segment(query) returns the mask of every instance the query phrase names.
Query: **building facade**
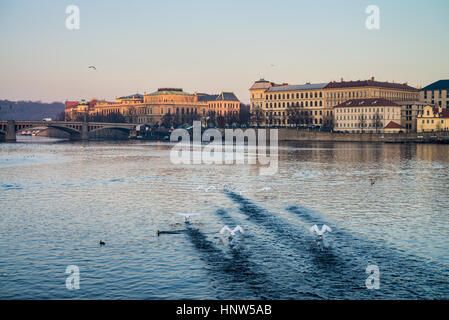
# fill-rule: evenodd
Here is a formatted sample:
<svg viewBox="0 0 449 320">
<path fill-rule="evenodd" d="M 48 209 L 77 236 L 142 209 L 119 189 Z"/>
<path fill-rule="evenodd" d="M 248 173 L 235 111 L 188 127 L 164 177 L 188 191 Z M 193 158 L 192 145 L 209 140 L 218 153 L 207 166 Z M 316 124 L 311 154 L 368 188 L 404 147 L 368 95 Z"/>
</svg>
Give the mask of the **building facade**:
<svg viewBox="0 0 449 320">
<path fill-rule="evenodd" d="M 419 100 L 419 90 L 410 86 L 406 83 L 402 84 L 376 81 L 374 77 L 369 80 L 357 81 L 346 81 L 322 83 L 299 85 L 277 84 L 263 79 L 256 81 L 250 89 L 251 111 L 253 115 L 256 109 L 263 109 L 265 126 L 316 126 L 334 129 L 336 120 L 335 106 L 339 105 L 348 100 L 361 99 L 383 99 L 400 104 L 407 102 L 412 105 Z M 412 112 L 408 110 L 404 111 L 404 120 L 411 129 L 416 128 L 416 113 L 413 108 Z M 401 126 L 401 119 L 394 119 Z"/>
<path fill-rule="evenodd" d="M 434 105 L 440 108 L 449 108 L 449 80 L 439 80 L 421 89 L 420 94 L 420 100 L 428 104 Z"/>
<path fill-rule="evenodd" d="M 414 101 L 405 101 L 397 103 L 401 105 L 401 121 L 400 123 L 403 127 L 406 132 L 417 132 L 417 119 L 419 115 L 423 113 L 424 107 L 429 104 L 424 102 Z"/>
<path fill-rule="evenodd" d="M 421 133 L 422 132 L 432 132 L 445 131 L 449 131 L 449 109 L 445 108 L 437 107 L 430 105 L 426 105 L 424 108 L 422 114 L 418 115 L 417 122 L 417 132 Z"/>
<path fill-rule="evenodd" d="M 313 84 L 309 83 L 302 85 L 293 85 L 283 84 L 279 85 L 263 80 L 259 80 L 254 83 L 250 89 L 251 105 L 251 112 L 258 108 L 262 110 L 264 115 L 264 122 L 265 126 L 269 126 L 286 127 L 296 125 L 308 126 L 313 125 L 320 126 L 332 120 L 332 108 L 326 108 L 323 90 L 328 83 L 321 83 Z"/>
<path fill-rule="evenodd" d="M 357 133 L 380 133 L 389 131 L 394 128 L 399 129 L 403 128 L 401 125 L 401 114 L 402 106 L 389 100 L 382 98 L 371 98 L 367 99 L 354 99 L 348 100 L 334 107 L 335 121 L 334 131 L 340 132 Z"/>
<path fill-rule="evenodd" d="M 204 119 L 211 113 L 215 113 L 219 116 L 238 115 L 240 108 L 240 102 L 233 92 L 224 92 L 215 95 L 199 94 L 196 93 L 192 94 L 185 92 L 179 88 L 160 88 L 156 91 L 151 93 L 137 94 L 116 98 L 115 101 L 98 100 L 91 100 L 96 103 L 86 103 L 83 99 L 81 102 L 71 101 L 66 101 L 66 119 L 73 119 L 77 115 L 88 114 L 90 119 L 98 121 L 111 121 L 128 122 L 153 125 L 158 124 L 168 126 L 190 124 L 195 120 L 200 120 Z"/>
<path fill-rule="evenodd" d="M 348 81 L 344 81 L 342 78 L 340 82 L 332 81 L 325 88 L 326 102 L 326 106 L 332 107 L 350 99 L 359 99 L 382 98 L 394 102 L 400 103 L 406 101 L 419 101 L 419 90 L 410 86 L 406 83 L 401 84 L 392 82 L 384 82 L 376 81 L 373 76 L 370 80 Z"/>
</svg>

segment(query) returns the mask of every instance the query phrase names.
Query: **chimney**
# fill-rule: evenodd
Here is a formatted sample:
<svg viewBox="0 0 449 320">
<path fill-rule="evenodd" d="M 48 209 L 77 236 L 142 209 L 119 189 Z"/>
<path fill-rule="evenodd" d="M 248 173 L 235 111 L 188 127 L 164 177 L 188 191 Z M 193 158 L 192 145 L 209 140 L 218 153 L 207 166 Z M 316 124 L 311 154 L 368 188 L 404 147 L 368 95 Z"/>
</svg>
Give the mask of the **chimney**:
<svg viewBox="0 0 449 320">
<path fill-rule="evenodd" d="M 345 79 L 341 78 L 341 82 L 345 81 L 343 80 Z"/>
<path fill-rule="evenodd" d="M 371 78 L 371 81 L 375 81 L 375 77 L 373 75 Z"/>
</svg>

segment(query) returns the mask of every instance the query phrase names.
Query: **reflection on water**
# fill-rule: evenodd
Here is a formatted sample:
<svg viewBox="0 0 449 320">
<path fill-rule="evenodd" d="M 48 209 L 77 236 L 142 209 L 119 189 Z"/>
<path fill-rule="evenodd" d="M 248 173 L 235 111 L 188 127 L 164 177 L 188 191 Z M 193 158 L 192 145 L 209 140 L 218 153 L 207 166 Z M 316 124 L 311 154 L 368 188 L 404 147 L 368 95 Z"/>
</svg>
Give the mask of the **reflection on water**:
<svg viewBox="0 0 449 320">
<path fill-rule="evenodd" d="M 280 143 L 279 170 L 275 176 L 260 176 L 257 165 L 172 165 L 169 160 L 171 143 L 153 142 L 74 142 L 26 143 L 0 144 L 0 298 L 41 299 L 77 298 L 198 299 L 210 298 L 275 299 L 373 299 L 448 298 L 449 258 L 446 251 L 449 246 L 449 146 L 340 143 Z M 244 227 L 245 235 L 236 247 L 222 241 L 219 231 L 224 225 Z M 365 288 L 366 268 L 370 264 L 378 265 L 380 272 L 380 290 L 369 290 Z M 68 291 L 65 286 L 67 265 L 77 265 L 80 269 L 80 290 Z M 325 236 L 330 247 L 322 249 L 309 229 L 313 224 L 327 224 L 333 229 Z M 180 213 L 198 213 L 188 224 Z M 178 230 L 176 234 L 157 234 L 157 230 Z M 97 245 L 100 239 L 106 242 L 105 247 Z"/>
</svg>

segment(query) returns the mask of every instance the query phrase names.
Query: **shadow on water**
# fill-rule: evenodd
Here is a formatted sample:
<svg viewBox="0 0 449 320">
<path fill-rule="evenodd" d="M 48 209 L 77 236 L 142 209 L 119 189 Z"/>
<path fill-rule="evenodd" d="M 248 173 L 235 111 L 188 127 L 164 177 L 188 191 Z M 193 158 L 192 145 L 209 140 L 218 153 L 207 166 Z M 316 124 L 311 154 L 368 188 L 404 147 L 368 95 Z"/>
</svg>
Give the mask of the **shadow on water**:
<svg viewBox="0 0 449 320">
<path fill-rule="evenodd" d="M 338 254 L 346 257 L 350 262 L 350 266 L 355 270 L 370 264 L 378 265 L 382 271 L 383 294 L 390 294 L 396 298 L 428 298 L 437 296 L 441 298 L 448 299 L 448 286 L 444 284 L 444 278 L 448 276 L 443 276 L 433 270 L 433 266 L 426 264 L 421 260 L 414 256 L 410 256 L 403 252 L 386 246 L 386 243 L 378 243 L 365 239 L 359 238 L 351 232 L 337 226 L 333 222 L 329 221 L 318 213 L 308 208 L 298 205 L 287 207 L 287 210 L 299 217 L 302 221 L 311 225 L 316 224 L 325 224 L 333 227 L 334 247 Z M 409 282 L 408 285 L 403 282 Z"/>
<path fill-rule="evenodd" d="M 206 235 L 191 223 L 186 223 L 186 235 L 196 250 L 200 253 L 200 257 L 206 264 L 208 269 L 217 279 L 220 283 L 220 288 L 225 288 L 226 294 L 230 297 L 217 297 L 220 298 L 231 298 L 235 299 L 239 297 L 247 299 L 250 297 L 254 299 L 279 299 L 280 297 L 273 288 L 280 287 L 271 283 L 264 273 L 259 270 L 259 266 L 253 262 L 249 260 L 249 254 L 243 246 L 235 247 L 231 247 L 228 253 L 217 247 L 212 241 L 208 240 Z"/>
<path fill-rule="evenodd" d="M 292 249 L 297 249 L 302 258 L 307 258 L 310 254 L 314 257 L 314 261 L 321 262 L 318 267 L 327 269 L 332 268 L 343 262 L 339 258 L 333 251 L 332 245 L 324 249 L 319 245 L 317 245 L 316 237 L 309 232 L 306 228 L 294 226 L 284 219 L 253 203 L 239 194 L 231 191 L 227 191 L 227 194 L 233 201 L 239 205 L 240 212 L 244 214 L 252 221 L 262 226 L 267 230 L 276 234 L 280 241 L 287 241 Z"/>
<path fill-rule="evenodd" d="M 408 257 L 403 253 L 364 239 L 358 239 L 348 232 L 335 226 L 317 213 L 307 208 L 299 206 L 292 206 L 286 209 L 299 218 L 299 225 L 307 225 L 308 228 L 295 226 L 283 218 L 260 207 L 242 196 L 231 191 L 226 191 L 227 196 L 239 206 L 239 211 L 251 221 L 277 236 L 278 241 L 283 242 L 294 251 L 295 259 L 299 261 L 304 261 L 305 267 L 301 271 L 319 287 L 320 295 L 328 298 L 375 299 L 407 299 L 433 297 L 448 298 L 448 287 L 445 283 L 445 277 L 432 272 L 430 267 L 414 257 Z M 307 229 L 314 224 L 326 224 L 333 228 L 333 232 L 327 236 L 331 245 L 327 248 L 323 248 L 317 245 L 316 239 Z M 368 276 L 365 271 L 368 265 L 378 265 L 382 275 L 382 290 L 367 290 L 365 283 Z"/>
</svg>

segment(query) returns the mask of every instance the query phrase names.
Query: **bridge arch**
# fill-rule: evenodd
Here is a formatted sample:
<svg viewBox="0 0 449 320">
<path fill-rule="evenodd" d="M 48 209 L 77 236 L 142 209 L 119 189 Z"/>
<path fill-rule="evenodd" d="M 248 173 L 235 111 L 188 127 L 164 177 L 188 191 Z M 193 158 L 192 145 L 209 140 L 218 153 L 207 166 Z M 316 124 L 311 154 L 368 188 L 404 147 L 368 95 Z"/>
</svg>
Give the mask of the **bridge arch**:
<svg viewBox="0 0 449 320">
<path fill-rule="evenodd" d="M 116 126 L 112 125 L 107 125 L 109 126 L 103 126 L 96 128 L 92 129 L 92 127 L 88 132 L 89 138 L 96 139 L 112 138 L 117 139 L 127 139 L 129 136 L 131 128 L 127 127 Z"/>
</svg>

